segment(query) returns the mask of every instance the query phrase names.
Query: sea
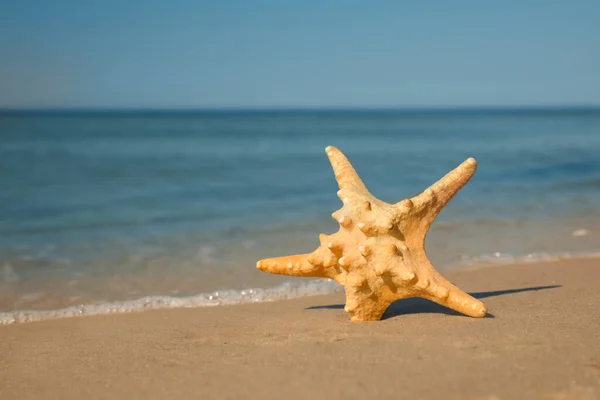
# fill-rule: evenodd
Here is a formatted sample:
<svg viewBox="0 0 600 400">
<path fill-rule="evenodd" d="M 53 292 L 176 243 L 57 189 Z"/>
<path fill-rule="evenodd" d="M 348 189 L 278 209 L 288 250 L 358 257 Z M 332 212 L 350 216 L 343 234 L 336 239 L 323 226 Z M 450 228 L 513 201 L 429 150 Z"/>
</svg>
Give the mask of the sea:
<svg viewBox="0 0 600 400">
<path fill-rule="evenodd" d="M 318 246 L 318 234 L 337 232 L 338 226 L 330 214 L 342 205 L 336 195 L 337 185 L 324 149 L 331 144 L 344 152 L 374 196 L 391 203 L 416 195 L 470 156 L 479 162 L 475 176 L 442 211 L 427 237 L 426 248 L 435 267 L 442 270 L 596 255 L 600 252 L 600 109 L 586 108 L 522 109 L 348 110 L 10 111 L 0 111 L 0 324 L 84 315 L 129 312 L 152 308 L 198 307 L 278 300 L 341 290 L 335 282 L 327 279 L 294 278 L 266 274 L 256 269 L 256 262 L 262 258 L 309 252 Z"/>
</svg>

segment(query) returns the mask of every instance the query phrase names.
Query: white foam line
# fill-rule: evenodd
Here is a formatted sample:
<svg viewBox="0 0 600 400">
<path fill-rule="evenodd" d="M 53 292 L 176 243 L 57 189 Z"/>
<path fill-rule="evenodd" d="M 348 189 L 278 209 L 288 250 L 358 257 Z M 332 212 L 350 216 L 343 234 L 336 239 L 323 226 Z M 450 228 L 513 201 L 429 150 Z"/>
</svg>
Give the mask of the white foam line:
<svg viewBox="0 0 600 400">
<path fill-rule="evenodd" d="M 51 310 L 20 310 L 0 313 L 0 325 L 75 317 L 128 313 L 154 309 L 193 308 L 261 302 L 275 301 L 322 294 L 332 293 L 342 288 L 331 279 L 320 279 L 302 283 L 287 282 L 271 288 L 262 289 L 228 290 L 209 293 L 203 293 L 186 297 L 160 296 L 147 296 L 135 300 L 110 302 L 98 304 L 86 304 Z"/>
<path fill-rule="evenodd" d="M 485 254 L 475 257 L 468 257 L 455 264 L 451 265 L 448 269 L 454 269 L 468 267 L 476 267 L 497 266 L 517 264 L 521 264 L 547 262 L 552 262 L 577 258 L 600 258 L 600 252 L 591 252 L 557 253 L 553 254 L 549 253 L 533 253 L 522 256 L 514 256 L 510 254 L 497 252 L 490 254 Z"/>
</svg>

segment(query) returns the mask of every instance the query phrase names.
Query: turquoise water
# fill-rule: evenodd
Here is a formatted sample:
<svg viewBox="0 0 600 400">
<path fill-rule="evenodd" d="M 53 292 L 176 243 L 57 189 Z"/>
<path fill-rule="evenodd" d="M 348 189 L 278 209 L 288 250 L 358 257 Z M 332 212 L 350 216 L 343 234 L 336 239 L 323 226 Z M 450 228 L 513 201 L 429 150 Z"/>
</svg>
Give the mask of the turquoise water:
<svg viewBox="0 0 600 400">
<path fill-rule="evenodd" d="M 338 227 L 329 214 L 340 206 L 336 183 L 323 148 L 331 144 L 343 150 L 374 195 L 391 203 L 415 195 L 468 157 L 475 157 L 479 164 L 477 174 L 440 215 L 426 243 L 433 260 L 441 269 L 473 262 L 596 251 L 600 248 L 597 234 L 600 222 L 600 110 L 426 111 L 324 111 L 121 113 L 0 113 L 0 311 L 34 308 L 49 309 L 72 305 L 134 299 L 149 295 L 185 296 L 248 288 L 270 288 L 287 280 L 255 271 L 255 262 L 260 258 L 314 250 L 319 232 L 334 232 Z"/>
</svg>

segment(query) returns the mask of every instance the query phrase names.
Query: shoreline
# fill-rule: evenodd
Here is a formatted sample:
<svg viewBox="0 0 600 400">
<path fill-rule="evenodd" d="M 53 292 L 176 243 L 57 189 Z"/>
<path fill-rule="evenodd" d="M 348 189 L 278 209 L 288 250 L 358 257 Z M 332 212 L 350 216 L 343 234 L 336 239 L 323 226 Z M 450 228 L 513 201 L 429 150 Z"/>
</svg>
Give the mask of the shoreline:
<svg viewBox="0 0 600 400">
<path fill-rule="evenodd" d="M 70 307 L 94 308 L 86 305 L 126 302 L 133 308 L 137 299 L 152 296 L 151 303 L 162 297 L 169 299 L 196 296 L 199 300 L 194 305 L 213 305 L 208 296 L 226 292 L 226 303 L 239 302 L 233 297 L 245 297 L 242 293 L 252 289 L 270 292 L 286 281 L 299 282 L 295 279 L 257 272 L 254 266 L 257 260 L 283 254 L 303 253 L 314 248 L 316 232 L 333 232 L 329 228 L 313 226 L 311 221 L 308 226 L 299 225 L 300 232 L 288 229 L 270 232 L 279 238 L 273 242 L 268 236 L 240 238 L 228 242 L 200 241 L 188 238 L 181 243 L 173 237 L 170 244 L 154 255 L 138 253 L 135 243 L 98 258 L 72 260 L 66 248 L 39 258 L 45 250 L 30 258 L 25 256 L 3 257 L 0 263 L 0 324 L 7 323 L 8 313 L 59 310 Z M 563 215 L 550 219 L 519 221 L 484 220 L 464 221 L 438 221 L 433 227 L 426 244 L 428 255 L 438 271 L 447 271 L 483 265 L 507 264 L 570 257 L 578 257 L 585 253 L 599 254 L 600 228 L 597 209 L 586 222 L 579 217 Z M 285 293 L 277 293 L 274 298 L 286 298 Z"/>
<path fill-rule="evenodd" d="M 171 309 L 217 307 L 282 301 L 331 294 L 344 290 L 331 279 L 318 278 L 314 279 L 300 279 L 296 277 L 287 277 L 288 281 L 274 286 L 263 288 L 231 289 L 219 290 L 212 292 L 204 292 L 188 296 L 150 295 L 128 300 L 118 300 L 99 303 L 84 303 L 51 309 L 19 309 L 7 311 L 0 311 L 0 326 L 7 325 L 38 322 L 47 320 L 133 313 L 155 310 Z M 566 260 L 595 258 L 600 260 L 600 252 L 580 252 L 582 253 L 531 254 L 524 256 L 513 256 L 500 253 L 449 266 L 439 270 L 443 275 L 453 272 L 457 273 L 512 265 L 560 262 Z"/>
<path fill-rule="evenodd" d="M 0 398 L 20 399 L 141 398 L 261 398 L 374 398 L 529 399 L 594 399 L 600 397 L 600 259 L 587 257 L 547 262 L 514 264 L 465 270 L 443 271 L 444 276 L 485 303 L 490 314 L 481 320 L 465 317 L 434 303 L 419 299 L 399 300 L 390 307 L 380 322 L 351 323 L 343 310 L 344 294 L 338 293 L 280 301 L 187 309 L 151 310 L 144 312 L 49 320 L 0 327 Z"/>
</svg>

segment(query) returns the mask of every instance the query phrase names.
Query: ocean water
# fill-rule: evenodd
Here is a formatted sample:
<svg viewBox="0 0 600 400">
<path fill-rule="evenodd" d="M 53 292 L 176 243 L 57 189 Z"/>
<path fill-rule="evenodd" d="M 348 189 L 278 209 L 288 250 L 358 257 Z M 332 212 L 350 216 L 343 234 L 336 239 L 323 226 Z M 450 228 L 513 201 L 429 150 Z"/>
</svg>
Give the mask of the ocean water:
<svg viewBox="0 0 600 400">
<path fill-rule="evenodd" d="M 56 316 L 126 311 L 151 307 L 183 307 L 270 300 L 330 291 L 338 287 L 334 282 L 267 275 L 255 269 L 257 259 L 311 251 L 318 245 L 318 232 L 334 233 L 338 226 L 329 215 L 340 206 L 335 180 L 324 150 L 330 144 L 344 151 L 374 195 L 391 203 L 419 193 L 468 157 L 476 157 L 480 167 L 472 180 L 440 214 L 427 239 L 427 249 L 434 264 L 441 270 L 467 265 L 564 257 L 600 251 L 600 109 L 570 110 L 339 111 L 92 112 L 0 113 L 0 320 L 5 323 Z"/>
</svg>

